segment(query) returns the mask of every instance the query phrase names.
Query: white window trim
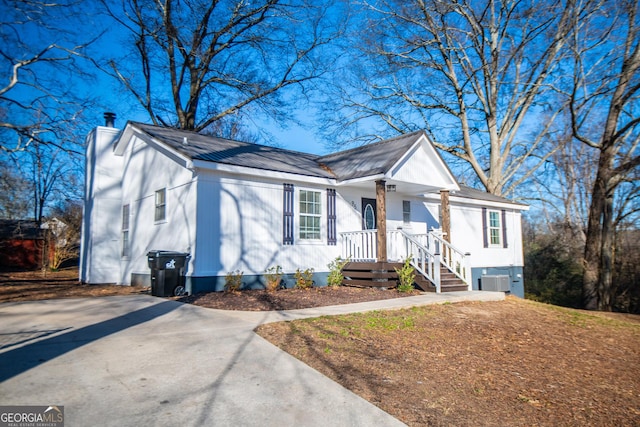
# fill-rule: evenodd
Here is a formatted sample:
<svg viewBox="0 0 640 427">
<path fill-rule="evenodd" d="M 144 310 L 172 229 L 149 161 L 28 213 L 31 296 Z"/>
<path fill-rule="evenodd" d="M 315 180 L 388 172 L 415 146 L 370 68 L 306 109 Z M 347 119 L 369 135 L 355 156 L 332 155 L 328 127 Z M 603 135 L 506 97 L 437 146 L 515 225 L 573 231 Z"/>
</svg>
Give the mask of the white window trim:
<svg viewBox="0 0 640 427">
<path fill-rule="evenodd" d="M 411 225 L 411 201 L 409 200 L 402 200 L 402 222 L 404 227 L 410 227 Z M 404 206 L 405 208 L 405 202 L 409 207 L 408 211 L 405 211 Z M 405 220 L 405 214 L 408 214 L 408 221 Z"/>
<path fill-rule="evenodd" d="M 326 235 L 326 222 L 327 214 L 325 211 L 326 200 L 324 192 L 318 189 L 306 188 L 296 188 L 296 203 L 294 203 L 294 207 L 295 229 L 297 241 L 298 244 L 320 244 L 324 242 Z M 318 193 L 320 197 L 318 203 L 320 210 L 320 214 L 303 214 L 300 210 L 300 204 L 302 200 L 301 193 L 303 192 L 309 192 Z M 302 237 L 301 228 L 302 223 L 301 219 L 303 215 L 319 218 L 319 238 L 306 238 Z"/>
<path fill-rule="evenodd" d="M 130 237 L 130 227 L 131 211 L 130 204 L 126 204 L 122 206 L 122 213 L 121 236 L 121 258 L 128 259 L 130 255 L 131 248 Z M 126 239 L 124 238 L 126 234 Z"/>
<path fill-rule="evenodd" d="M 503 234 L 502 214 L 500 210 L 487 209 L 487 239 L 488 247 L 493 248 L 503 248 L 503 239 L 502 232 Z M 491 219 L 492 213 L 497 214 L 498 223 L 496 227 L 491 226 Z M 493 243 L 492 238 L 492 230 L 497 230 L 498 243 Z"/>
<path fill-rule="evenodd" d="M 155 191 L 154 194 L 154 224 L 159 224 L 167 222 L 167 208 L 166 210 L 167 202 L 167 194 L 166 187 Z M 158 203 L 158 195 L 160 192 L 164 192 L 164 203 L 160 205 Z M 157 219 L 157 214 L 159 206 L 163 206 L 163 216 L 161 219 Z"/>
</svg>

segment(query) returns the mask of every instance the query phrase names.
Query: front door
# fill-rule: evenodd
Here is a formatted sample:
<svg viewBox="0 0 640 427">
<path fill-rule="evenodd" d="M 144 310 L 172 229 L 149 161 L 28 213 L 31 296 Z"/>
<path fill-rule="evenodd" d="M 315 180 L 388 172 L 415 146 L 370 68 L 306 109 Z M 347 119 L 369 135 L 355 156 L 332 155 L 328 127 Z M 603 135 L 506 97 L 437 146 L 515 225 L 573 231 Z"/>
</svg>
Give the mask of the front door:
<svg viewBox="0 0 640 427">
<path fill-rule="evenodd" d="M 363 230 L 369 230 L 376 229 L 376 223 L 377 225 L 376 216 L 376 200 L 372 199 L 362 198 L 362 218 Z"/>
</svg>

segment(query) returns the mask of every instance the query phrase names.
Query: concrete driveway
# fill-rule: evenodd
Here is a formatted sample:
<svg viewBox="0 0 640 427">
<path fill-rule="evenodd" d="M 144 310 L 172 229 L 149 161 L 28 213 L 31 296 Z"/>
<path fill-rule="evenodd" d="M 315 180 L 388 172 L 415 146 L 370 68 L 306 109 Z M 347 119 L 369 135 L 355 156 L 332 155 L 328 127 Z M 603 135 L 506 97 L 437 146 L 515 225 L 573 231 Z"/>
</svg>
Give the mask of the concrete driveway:
<svg viewBox="0 0 640 427">
<path fill-rule="evenodd" d="M 213 310 L 148 296 L 120 296 L 113 297 L 51 300 L 0 305 L 0 405 L 64 405 L 66 426 L 328 426 L 396 426 L 404 424 L 256 335 L 252 330 L 260 323 L 315 315 L 367 310 L 378 307 L 369 303 L 354 306 L 280 313 L 248 313 Z M 382 308 L 423 304 L 425 298 L 412 297 L 382 302 Z M 482 293 L 482 300 L 504 297 Z"/>
</svg>

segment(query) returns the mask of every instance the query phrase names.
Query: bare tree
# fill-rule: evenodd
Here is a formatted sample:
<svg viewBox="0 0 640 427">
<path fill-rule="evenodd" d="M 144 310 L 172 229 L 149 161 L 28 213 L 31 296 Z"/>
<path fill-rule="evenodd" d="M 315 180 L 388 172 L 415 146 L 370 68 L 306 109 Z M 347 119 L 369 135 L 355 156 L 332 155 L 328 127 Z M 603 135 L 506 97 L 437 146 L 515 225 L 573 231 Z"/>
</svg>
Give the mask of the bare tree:
<svg viewBox="0 0 640 427">
<path fill-rule="evenodd" d="M 22 151 L 2 153 L 0 184 L 0 217 L 12 219 L 24 219 L 31 218 L 40 225 L 45 221 L 51 207 L 57 204 L 61 200 L 78 200 L 82 199 L 81 171 L 79 157 L 71 155 L 61 148 L 35 140 L 30 143 L 28 148 Z"/>
<path fill-rule="evenodd" d="M 621 212 L 616 213 L 616 202 L 628 212 L 637 214 L 637 169 L 640 165 L 640 155 L 638 151 L 640 135 L 640 20 L 637 1 L 603 2 L 602 7 L 594 12 L 590 19 L 582 22 L 576 29 L 573 39 L 574 63 L 574 78 L 570 104 L 573 132 L 574 137 L 597 152 L 598 160 L 589 209 L 584 260 L 583 294 L 586 307 L 590 309 L 611 310 L 614 290 L 612 279 L 615 251 L 615 236 L 616 216 L 627 216 Z"/>
<path fill-rule="evenodd" d="M 85 74 L 75 64 L 87 43 L 79 43 L 76 39 L 77 23 L 70 23 L 76 15 L 75 7 L 78 0 L 60 0 L 53 2 L 32 0 L 28 1 L 4 0 L 0 21 L 0 75 L 2 82 L 0 86 L 0 150 L 12 152 L 28 149 L 33 140 L 73 150 L 77 148 L 64 146 L 67 141 L 62 135 L 62 130 L 76 122 L 89 100 L 80 101 L 75 91 L 79 85 L 77 79 Z"/>
<path fill-rule="evenodd" d="M 63 153 L 61 149 L 57 148 L 52 149 L 47 146 L 36 141 L 32 145 L 28 153 L 29 160 L 25 162 L 25 172 L 30 175 L 29 184 L 31 190 L 33 215 L 34 220 L 40 225 L 45 214 L 45 209 L 63 182 L 69 171 L 69 163 L 61 159 Z"/>
<path fill-rule="evenodd" d="M 361 57 L 347 65 L 355 71 L 350 88 L 341 83 L 338 96 L 343 106 L 334 122 L 339 124 L 333 137 L 362 138 L 367 141 L 390 133 L 402 133 L 421 128 L 426 129 L 437 147 L 470 166 L 477 179 L 489 192 L 500 195 L 510 193 L 548 159 L 556 147 L 554 123 L 563 110 L 556 98 L 554 75 L 565 52 L 563 48 L 574 21 L 573 16 L 580 12 L 573 2 L 561 0 L 530 1 L 514 0 L 461 1 L 443 0 L 382 0 L 365 3 L 368 21 L 359 25 Z M 345 124 L 360 133 L 359 124 L 374 125 L 379 133 L 348 134 L 343 131 Z"/>
<path fill-rule="evenodd" d="M 536 220 L 547 225 L 545 232 L 552 232 L 560 223 L 579 244 L 581 254 L 584 247 L 591 190 L 593 185 L 597 163 L 597 157 L 595 152 L 583 144 L 575 143 L 571 134 L 571 130 L 567 129 L 566 133 L 560 140 L 559 147 L 548 160 L 543 167 L 539 169 L 529 182 L 524 183 L 520 192 L 523 200 L 532 204 L 534 210 L 539 210 L 544 221 Z M 575 257 L 580 257 L 579 253 L 573 253 Z"/>
<path fill-rule="evenodd" d="M 78 258 L 79 254 L 80 238 L 82 219 L 82 204 L 76 201 L 66 200 L 54 207 L 51 214 L 53 218 L 48 223 L 48 237 L 53 240 L 53 252 L 50 258 L 50 263 L 49 267 L 53 270 L 59 269 L 64 263 Z"/>
<path fill-rule="evenodd" d="M 295 86 L 300 88 L 323 73 L 330 64 L 321 49 L 335 38 L 341 29 L 329 23 L 339 15 L 328 13 L 330 6 L 326 1 L 319 2 L 300 0 L 217 1 L 201 0 L 186 1 L 166 0 L 125 0 L 121 11 L 112 7 L 111 2 L 103 1 L 111 17 L 128 30 L 131 37 L 129 57 L 109 61 L 110 73 L 120 81 L 137 100 L 154 123 L 199 131 L 206 129 L 221 119 L 259 110 L 277 119 L 284 117 L 287 100 L 281 95 L 284 89 Z"/>
<path fill-rule="evenodd" d="M 0 218 L 7 219 L 23 219 L 29 217 L 31 201 L 29 190 L 29 183 L 19 172 L 13 160 L 4 156 L 0 156 L 3 158 L 0 162 Z"/>
</svg>

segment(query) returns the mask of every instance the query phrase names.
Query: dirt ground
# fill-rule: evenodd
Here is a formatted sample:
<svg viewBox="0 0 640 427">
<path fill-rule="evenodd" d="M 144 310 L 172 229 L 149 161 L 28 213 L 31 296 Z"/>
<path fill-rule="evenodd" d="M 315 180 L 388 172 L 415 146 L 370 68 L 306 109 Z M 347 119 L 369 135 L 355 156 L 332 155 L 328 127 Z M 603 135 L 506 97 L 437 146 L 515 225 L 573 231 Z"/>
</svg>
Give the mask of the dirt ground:
<svg viewBox="0 0 640 427">
<path fill-rule="evenodd" d="M 148 288 L 108 285 L 82 285 L 78 280 L 78 269 L 66 269 L 54 272 L 49 271 L 21 272 L 0 272 L 0 302 L 12 302 L 40 300 L 58 298 L 89 297 L 149 293 Z"/>
<path fill-rule="evenodd" d="M 368 313 L 264 325 L 257 330 L 259 334 L 309 365 L 411 426 L 640 426 L 640 316 L 572 310 L 509 297 L 505 302 L 447 304 L 397 311 Z M 362 289 L 341 287 L 304 290 L 254 291 L 204 294 L 174 299 L 211 308 L 241 310 L 283 310 L 406 296 L 393 290 Z M 77 283 L 77 269 L 53 273 L 0 273 L 0 302 L 148 293 L 150 289 L 121 286 L 88 286 Z"/>
<path fill-rule="evenodd" d="M 411 426 L 640 426 L 640 323 L 637 316 L 594 315 L 509 297 L 505 302 L 447 304 L 390 312 L 381 312 L 263 325 L 258 330 L 259 334 L 309 365 Z"/>
</svg>

